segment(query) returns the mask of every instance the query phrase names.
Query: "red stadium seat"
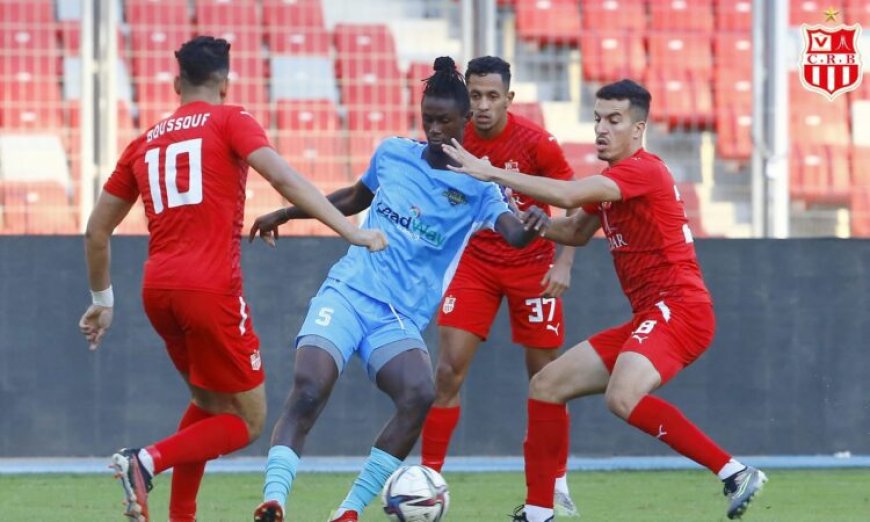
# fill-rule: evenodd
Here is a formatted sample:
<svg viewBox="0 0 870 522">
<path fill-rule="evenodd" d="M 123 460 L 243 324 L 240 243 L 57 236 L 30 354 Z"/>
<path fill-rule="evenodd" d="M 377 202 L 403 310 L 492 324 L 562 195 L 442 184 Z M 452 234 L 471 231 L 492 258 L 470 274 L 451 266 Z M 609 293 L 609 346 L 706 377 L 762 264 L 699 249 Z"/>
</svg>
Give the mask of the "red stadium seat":
<svg viewBox="0 0 870 522">
<path fill-rule="evenodd" d="M 164 30 L 171 30 L 189 26 L 192 22 L 187 0 L 127 0 L 125 12 L 127 22 L 135 29 L 139 29 L 147 27 L 158 27 Z"/>
<path fill-rule="evenodd" d="M 677 188 L 680 194 L 689 223 L 690 228 L 694 237 L 706 237 L 707 235 L 703 225 L 702 214 L 697 184 L 683 181 L 683 183 L 677 183 Z"/>
<path fill-rule="evenodd" d="M 650 29 L 655 30 L 680 31 L 686 30 L 691 31 L 703 31 L 708 33 L 713 31 L 714 23 L 712 4 L 711 0 L 651 0 L 650 5 Z"/>
<path fill-rule="evenodd" d="M 699 79 L 710 79 L 712 71 L 711 38 L 706 34 L 683 32 L 657 32 L 648 34 L 650 70 L 666 76 L 670 76 L 684 72 L 690 72 Z"/>
<path fill-rule="evenodd" d="M 752 0 L 714 0 L 716 16 L 716 29 L 719 31 L 731 31 L 750 32 L 752 27 Z"/>
<path fill-rule="evenodd" d="M 23 26 L 31 26 L 35 24 L 46 24 L 55 22 L 54 13 L 54 4 L 53 0 L 30 0 L 26 1 L 16 0 L 2 0 L 0 3 L 0 19 L 4 25 Z"/>
<path fill-rule="evenodd" d="M 737 105 L 719 105 L 716 110 L 716 118 L 718 134 L 717 143 L 717 153 L 723 159 L 728 159 L 746 161 L 752 156 L 752 139 L 751 135 L 752 125 L 752 118 L 751 107 L 744 107 Z"/>
<path fill-rule="evenodd" d="M 55 132 L 60 130 L 62 123 L 61 112 L 59 103 L 44 104 L 36 102 L 27 106 L 16 103 L 1 103 L 0 108 L 0 128 L 17 132 L 27 132 L 31 131 L 44 132 Z"/>
<path fill-rule="evenodd" d="M 277 118 L 278 128 L 282 130 L 314 132 L 319 131 L 330 131 L 334 132 L 340 130 L 340 119 L 335 105 L 330 100 L 282 100 L 277 103 Z"/>
<path fill-rule="evenodd" d="M 414 110 L 412 111 L 415 115 L 420 113 L 417 109 L 421 103 L 425 86 L 424 80 L 434 74 L 432 63 L 424 62 L 414 62 L 410 64 L 407 75 L 408 84 L 410 91 L 410 105 Z"/>
<path fill-rule="evenodd" d="M 0 53 L 5 54 L 43 55 L 47 54 L 56 55 L 58 47 L 58 38 L 57 25 L 53 23 L 48 23 L 43 25 L 20 27 L 8 27 L 0 24 Z"/>
<path fill-rule="evenodd" d="M 529 120 L 543 128 L 545 128 L 544 116 L 541 104 L 537 102 L 516 102 L 511 104 L 510 108 L 510 112 L 523 117 Z"/>
<path fill-rule="evenodd" d="M 699 78 L 687 73 L 670 75 L 655 73 L 650 73 L 646 78 L 645 84 L 655 102 L 651 114 L 652 120 L 665 123 L 671 128 L 675 127 L 708 128 L 712 126 L 714 122 L 712 95 L 709 83 L 704 78 Z"/>
<path fill-rule="evenodd" d="M 847 97 L 841 96 L 830 102 L 820 94 L 805 89 L 795 74 L 790 76 L 790 136 L 793 143 L 804 144 L 817 144 L 846 145 L 850 144 L 849 111 Z"/>
<path fill-rule="evenodd" d="M 329 55 L 331 43 L 331 35 L 325 26 L 321 0 L 298 0 L 290 3 L 284 0 L 264 0 L 263 7 L 263 18 L 266 25 L 266 38 L 272 54 L 313 55 Z"/>
<path fill-rule="evenodd" d="M 715 69 L 717 79 L 725 71 L 730 77 L 739 76 L 746 80 L 752 81 L 752 73 L 753 54 L 751 34 L 746 33 L 721 33 L 714 36 L 713 44 Z"/>
<path fill-rule="evenodd" d="M 643 36 L 627 31 L 601 31 L 595 32 L 587 31 L 582 34 L 580 47 L 583 76 L 588 80 L 596 82 L 604 82 L 615 81 L 625 77 L 638 78 L 642 76 L 647 67 L 646 54 L 644 47 Z"/>
<path fill-rule="evenodd" d="M 587 30 L 599 31 L 628 30 L 639 32 L 643 32 L 647 29 L 646 10 L 646 0 L 586 0 L 582 3 L 582 19 L 583 27 Z"/>
<path fill-rule="evenodd" d="M 850 215 L 852 237 L 870 237 L 870 147 L 854 147 L 852 151 L 852 187 L 850 201 L 851 214 Z"/>
<path fill-rule="evenodd" d="M 849 151 L 848 147 L 806 144 L 793 146 L 791 170 L 790 191 L 793 199 L 804 200 L 807 204 L 832 205 L 845 206 L 849 204 L 850 193 L 852 188 L 849 167 Z"/>
<path fill-rule="evenodd" d="M 70 204 L 66 189 L 57 182 L 28 182 L 6 181 L 0 183 L 0 194 L 2 194 L 4 229 L 5 233 L 18 234 L 73 234 L 78 232 L 77 218 L 74 209 Z"/>
<path fill-rule="evenodd" d="M 283 100 L 278 102 L 277 119 L 278 134 L 277 141 L 279 149 L 293 166 L 308 175 L 315 175 L 328 179 L 348 180 L 348 165 L 347 161 L 348 147 L 347 138 L 342 129 L 336 108 L 330 100 L 315 100 L 295 101 Z"/>
<path fill-rule="evenodd" d="M 566 142 L 561 144 L 566 159 L 573 171 L 576 178 L 580 178 L 599 173 L 608 166 L 607 162 L 598 159 L 596 145 L 593 143 Z"/>
<path fill-rule="evenodd" d="M 864 30 L 870 30 L 870 0 L 845 0 L 846 6 L 846 10 L 845 17 L 840 19 L 841 20 L 848 24 L 853 24 L 857 23 L 861 25 Z"/>
<path fill-rule="evenodd" d="M 262 27 L 258 13 L 256 3 L 248 0 L 195 0 L 195 16 L 197 26 L 201 28 L 210 26 L 238 28 L 244 30 Z"/>
<path fill-rule="evenodd" d="M 387 25 L 379 24 L 337 24 L 334 29 L 334 35 L 336 48 L 339 55 L 358 57 L 367 57 L 371 58 L 382 57 L 396 57 L 396 51 L 394 39 Z"/>
<path fill-rule="evenodd" d="M 824 10 L 828 8 L 831 3 L 818 0 L 790 0 L 789 26 L 799 26 L 805 23 L 811 25 L 823 24 L 825 21 Z"/>
<path fill-rule="evenodd" d="M 557 44 L 578 45 L 581 27 L 580 12 L 580 0 L 516 0 L 515 4 L 516 14 L 516 27 L 517 35 L 522 39 L 551 44 Z"/>
</svg>

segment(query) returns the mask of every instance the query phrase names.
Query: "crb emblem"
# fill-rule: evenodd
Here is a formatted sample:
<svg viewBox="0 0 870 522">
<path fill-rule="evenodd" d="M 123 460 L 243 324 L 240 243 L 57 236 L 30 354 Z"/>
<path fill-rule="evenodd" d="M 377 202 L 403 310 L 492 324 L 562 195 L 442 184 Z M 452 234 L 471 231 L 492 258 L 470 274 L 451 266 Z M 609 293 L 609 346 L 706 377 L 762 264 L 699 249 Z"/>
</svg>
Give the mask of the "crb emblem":
<svg viewBox="0 0 870 522">
<path fill-rule="evenodd" d="M 505 170 L 513 172 L 520 172 L 519 163 L 519 162 L 514 160 L 510 160 L 505 162 L 504 167 Z"/>
<path fill-rule="evenodd" d="M 443 313 L 447 314 L 451 313 L 454 309 L 456 298 L 452 296 L 445 297 L 443 302 L 442 309 Z"/>
<path fill-rule="evenodd" d="M 832 101 L 839 95 L 857 88 L 861 84 L 863 73 L 863 65 L 858 47 L 861 33 L 861 26 L 857 24 L 847 26 L 842 24 L 837 26 L 814 25 L 802 24 L 801 29 L 804 40 L 804 46 L 799 65 L 801 69 L 800 79 L 805 89 L 822 94 Z"/>
</svg>

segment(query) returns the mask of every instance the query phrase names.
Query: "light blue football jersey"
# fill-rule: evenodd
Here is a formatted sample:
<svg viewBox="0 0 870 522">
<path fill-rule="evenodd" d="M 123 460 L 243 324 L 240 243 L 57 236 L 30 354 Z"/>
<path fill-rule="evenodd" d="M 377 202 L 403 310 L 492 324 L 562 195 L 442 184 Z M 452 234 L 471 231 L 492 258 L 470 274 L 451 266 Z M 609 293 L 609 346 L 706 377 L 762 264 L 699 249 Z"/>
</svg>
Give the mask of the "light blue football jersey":
<svg viewBox="0 0 870 522">
<path fill-rule="evenodd" d="M 421 331 L 426 327 L 455 272 L 463 251 L 473 233 L 483 228 L 493 229 L 499 216 L 510 211 L 502 193 L 495 183 L 479 181 L 468 175 L 446 170 L 432 169 L 422 156 L 427 144 L 403 138 L 389 138 L 380 144 L 361 180 L 375 195 L 362 228 L 382 230 L 388 238 L 389 248 L 372 254 L 364 247 L 351 246 L 347 254 L 334 265 L 327 276 L 344 282 L 358 291 L 388 304 L 413 320 Z"/>
</svg>

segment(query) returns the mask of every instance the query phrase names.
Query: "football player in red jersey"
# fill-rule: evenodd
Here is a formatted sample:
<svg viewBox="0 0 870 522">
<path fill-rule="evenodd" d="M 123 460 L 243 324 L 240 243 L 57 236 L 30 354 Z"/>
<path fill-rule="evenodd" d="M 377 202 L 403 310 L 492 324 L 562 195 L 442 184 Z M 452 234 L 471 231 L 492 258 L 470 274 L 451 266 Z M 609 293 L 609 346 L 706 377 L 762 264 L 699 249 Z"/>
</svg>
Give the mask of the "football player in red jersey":
<svg viewBox="0 0 870 522">
<path fill-rule="evenodd" d="M 564 246 L 557 257 L 553 243 L 540 238 L 523 249 L 512 248 L 499 234 L 484 230 L 472 236 L 442 302 L 439 314 L 439 350 L 436 374 L 436 398 L 422 431 L 422 464 L 441 472 L 452 435 L 460 417 L 460 391 L 480 343 L 485 340 L 502 300 L 507 298 L 513 341 L 524 347 L 527 372 L 529 378 L 558 356 L 564 341 L 564 328 L 561 295 L 569 285 L 575 247 Z M 573 174 L 556 139 L 534 122 L 508 111 L 515 94 L 510 89 L 511 74 L 510 64 L 498 57 L 484 56 L 469 61 L 465 74 L 472 106 L 472 120 L 466 127 L 463 146 L 476 156 L 486 156 L 492 164 L 538 176 L 562 180 L 573 180 Z M 570 495 L 563 465 L 558 473 L 555 501 L 562 515 L 577 515 L 577 510 Z M 534 204 L 550 212 L 548 206 L 519 191 L 509 194 L 522 212 Z M 568 448 L 566 444 L 562 464 L 567 462 Z"/>
<path fill-rule="evenodd" d="M 669 169 L 662 160 L 641 147 L 651 100 L 648 90 L 629 79 L 604 86 L 597 92 L 594 113 L 598 157 L 610 164 L 601 174 L 573 181 L 552 180 L 499 169 L 467 152 L 458 142 L 444 150 L 463 165 L 454 169 L 502 185 L 563 208 L 582 207 L 581 213 L 555 220 L 543 235 L 560 243 L 582 246 L 603 226 L 621 286 L 632 307 L 633 317 L 626 323 L 601 332 L 576 345 L 533 377 L 530 384 L 529 421 L 525 446 L 527 493 L 526 503 L 515 511 L 515 520 L 534 522 L 553 520 L 553 486 L 567 422 L 566 402 L 577 397 L 603 393 L 609 410 L 629 424 L 661 440 L 680 453 L 707 468 L 723 481 L 725 494 L 729 497 L 728 518 L 741 517 L 766 480 L 762 471 L 736 461 L 670 403 L 651 394 L 704 353 L 714 337 L 715 319 L 712 302 L 698 265 L 684 206 Z"/>
<path fill-rule="evenodd" d="M 185 43 L 175 54 L 181 71 L 174 84 L 182 105 L 127 146 L 103 190 L 86 226 L 85 247 L 92 301 L 78 325 L 94 351 L 111 325 L 114 301 L 109 268 L 109 237 L 141 194 L 149 226 L 149 255 L 144 267 L 142 298 L 147 316 L 166 344 L 167 353 L 191 389 L 191 400 L 174 435 L 139 449 L 123 449 L 112 456 L 112 465 L 125 491 L 127 516 L 140 522 L 149 520 L 147 497 L 153 475 L 173 467 L 169 521 L 195 521 L 196 498 L 206 461 L 242 448 L 260 436 L 265 416 L 264 372 L 248 306 L 243 298 L 240 247 L 248 164 L 266 178 L 280 194 L 355 244 L 379 251 L 387 245 L 381 231 L 361 230 L 351 223 L 309 182 L 292 169 L 271 146 L 260 124 L 240 106 L 222 105 L 228 89 L 230 43 L 208 36 L 199 36 Z"/>
</svg>

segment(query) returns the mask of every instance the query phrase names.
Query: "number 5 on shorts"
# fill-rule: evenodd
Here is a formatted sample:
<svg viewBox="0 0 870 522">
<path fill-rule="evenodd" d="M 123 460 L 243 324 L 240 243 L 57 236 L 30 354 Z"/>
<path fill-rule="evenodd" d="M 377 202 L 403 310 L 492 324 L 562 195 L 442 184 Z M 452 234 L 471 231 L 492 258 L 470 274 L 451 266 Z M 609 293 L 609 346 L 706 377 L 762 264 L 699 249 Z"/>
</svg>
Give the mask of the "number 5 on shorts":
<svg viewBox="0 0 870 522">
<path fill-rule="evenodd" d="M 315 321 L 315 323 L 324 327 L 329 325 L 331 321 L 334 309 L 329 307 L 321 307 L 318 313 L 318 317 Z"/>
</svg>

